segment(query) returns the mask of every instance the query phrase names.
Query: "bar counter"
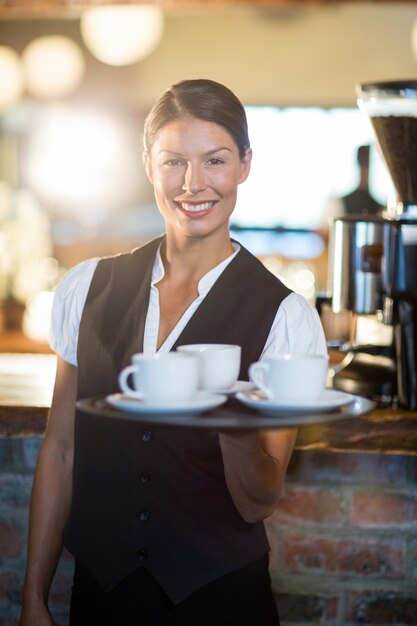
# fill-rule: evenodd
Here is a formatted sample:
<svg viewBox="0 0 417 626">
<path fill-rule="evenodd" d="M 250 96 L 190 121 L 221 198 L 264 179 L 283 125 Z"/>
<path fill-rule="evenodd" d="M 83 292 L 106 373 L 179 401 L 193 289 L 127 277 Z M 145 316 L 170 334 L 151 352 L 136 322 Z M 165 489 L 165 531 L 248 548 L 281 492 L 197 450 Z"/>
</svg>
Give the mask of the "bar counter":
<svg viewBox="0 0 417 626">
<path fill-rule="evenodd" d="M 417 411 L 411 411 L 400 408 L 376 408 L 369 414 L 359 418 L 350 418 L 342 421 L 305 426 L 299 428 L 296 446 L 296 450 L 314 450 L 417 455 Z M 15 438 L 41 437 L 44 432 L 51 400 L 56 361 L 54 356 L 49 354 L 12 354 L 2 353 L 0 357 L 0 439 Z"/>
<path fill-rule="evenodd" d="M 375 410 L 366 416 L 299 428 L 295 452 L 291 458 L 279 507 L 266 522 L 270 551 L 270 571 L 273 591 L 277 597 L 282 623 L 325 624 L 336 626 L 343 624 L 417 624 L 417 412 L 390 408 Z M 20 597 L 25 568 L 29 505 L 33 476 L 50 406 L 56 361 L 52 354 L 0 354 L 0 582 L 0 623 L 14 624 L 20 612 Z M 57 624 L 66 624 L 72 579 L 72 559 L 64 552 L 51 594 L 51 605 Z M 132 476 L 132 487 L 137 478 Z"/>
</svg>

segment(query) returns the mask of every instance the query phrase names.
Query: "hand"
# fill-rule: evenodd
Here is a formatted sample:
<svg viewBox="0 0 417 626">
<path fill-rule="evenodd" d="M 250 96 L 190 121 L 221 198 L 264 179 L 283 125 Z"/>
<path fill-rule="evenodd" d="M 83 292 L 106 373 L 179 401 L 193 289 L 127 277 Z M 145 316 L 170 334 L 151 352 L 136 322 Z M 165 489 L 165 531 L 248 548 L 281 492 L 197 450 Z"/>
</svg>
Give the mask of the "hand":
<svg viewBox="0 0 417 626">
<path fill-rule="evenodd" d="M 219 441 L 223 460 L 226 483 L 233 502 L 244 520 L 248 522 L 256 522 L 264 519 L 272 514 L 278 503 L 286 470 L 296 436 L 296 431 L 282 429 L 278 431 L 255 431 L 223 432 L 219 433 Z"/>
<path fill-rule="evenodd" d="M 48 608 L 45 604 L 41 603 L 35 607 L 31 606 L 24 606 L 20 617 L 19 626 L 54 626 L 54 622 Z"/>
</svg>

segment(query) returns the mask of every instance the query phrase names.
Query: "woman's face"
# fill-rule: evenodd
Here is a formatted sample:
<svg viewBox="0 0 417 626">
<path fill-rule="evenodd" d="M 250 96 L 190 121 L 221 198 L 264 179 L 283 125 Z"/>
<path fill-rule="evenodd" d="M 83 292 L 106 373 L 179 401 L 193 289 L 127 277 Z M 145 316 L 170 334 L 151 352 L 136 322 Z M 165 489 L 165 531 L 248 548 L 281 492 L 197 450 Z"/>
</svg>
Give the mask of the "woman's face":
<svg viewBox="0 0 417 626">
<path fill-rule="evenodd" d="M 206 236 L 223 229 L 228 232 L 229 219 L 235 206 L 237 194 L 237 186 L 246 179 L 249 173 L 252 153 L 249 148 L 242 159 L 237 146 L 231 136 L 223 127 L 213 123 L 196 119 L 185 118 L 175 120 L 165 125 L 159 132 L 149 154 L 145 151 L 144 160 L 147 174 L 154 187 L 156 201 L 160 211 L 166 221 L 167 233 L 196 237 Z"/>
</svg>

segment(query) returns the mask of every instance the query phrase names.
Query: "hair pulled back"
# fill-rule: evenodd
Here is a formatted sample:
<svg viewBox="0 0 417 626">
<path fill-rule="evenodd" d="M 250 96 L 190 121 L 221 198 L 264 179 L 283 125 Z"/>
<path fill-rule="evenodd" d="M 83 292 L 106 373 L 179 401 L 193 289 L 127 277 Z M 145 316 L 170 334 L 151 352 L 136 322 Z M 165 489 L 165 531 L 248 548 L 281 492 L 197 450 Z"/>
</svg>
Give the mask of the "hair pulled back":
<svg viewBox="0 0 417 626">
<path fill-rule="evenodd" d="M 214 123 L 223 127 L 232 137 L 238 148 L 240 157 L 244 157 L 246 149 L 250 147 L 246 114 L 242 104 L 232 91 L 223 85 L 214 81 L 206 79 L 182 80 L 171 86 L 156 102 L 149 113 L 145 121 L 144 132 L 144 149 L 150 151 L 158 133 L 164 126 L 175 119 L 186 118 L 197 119 Z"/>
</svg>

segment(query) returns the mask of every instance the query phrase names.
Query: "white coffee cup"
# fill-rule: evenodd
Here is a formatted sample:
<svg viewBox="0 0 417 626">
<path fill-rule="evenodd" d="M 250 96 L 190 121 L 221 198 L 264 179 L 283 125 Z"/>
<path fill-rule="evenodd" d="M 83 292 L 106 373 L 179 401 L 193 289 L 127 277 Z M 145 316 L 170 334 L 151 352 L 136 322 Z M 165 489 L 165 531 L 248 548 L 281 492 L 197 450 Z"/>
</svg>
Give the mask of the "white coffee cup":
<svg viewBox="0 0 417 626">
<path fill-rule="evenodd" d="M 294 354 L 280 354 L 267 356 L 261 361 L 251 364 L 249 368 L 249 376 L 252 383 L 262 390 L 269 400 L 278 402 L 283 401 L 299 402 L 316 401 L 324 391 L 327 377 L 328 360 L 327 356 Z"/>
<path fill-rule="evenodd" d="M 124 368 L 119 374 L 119 384 L 122 391 L 129 396 L 139 398 L 148 403 L 166 404 L 191 400 L 196 394 L 198 387 L 198 359 L 190 355 L 173 352 L 150 354 L 139 353 L 132 355 L 132 364 Z M 128 385 L 128 378 L 132 374 L 133 388 Z"/>
<path fill-rule="evenodd" d="M 179 346 L 177 350 L 182 353 L 192 354 L 198 357 L 199 363 L 199 388 L 210 391 L 221 390 L 227 390 L 235 383 L 238 378 L 240 370 L 241 354 L 241 348 L 239 345 L 227 344 L 216 344 L 192 344 Z"/>
</svg>

